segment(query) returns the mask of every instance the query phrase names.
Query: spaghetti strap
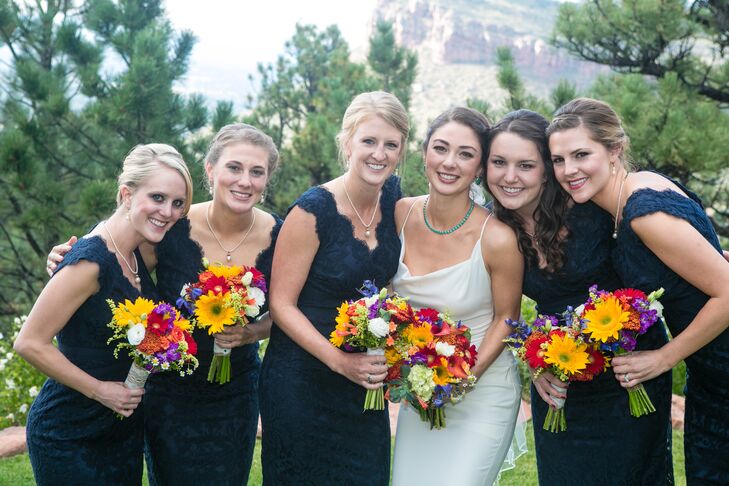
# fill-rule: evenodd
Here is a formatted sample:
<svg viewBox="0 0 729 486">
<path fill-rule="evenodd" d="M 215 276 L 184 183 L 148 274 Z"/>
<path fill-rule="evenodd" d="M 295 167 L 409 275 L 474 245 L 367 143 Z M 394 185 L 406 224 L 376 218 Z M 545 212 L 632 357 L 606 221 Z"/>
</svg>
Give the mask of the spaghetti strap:
<svg viewBox="0 0 729 486">
<path fill-rule="evenodd" d="M 403 222 L 402 226 L 400 230 L 400 235 L 404 237 L 404 231 L 405 225 L 406 225 L 410 215 L 415 205 L 420 199 L 421 198 L 417 198 L 410 207 Z"/>
<path fill-rule="evenodd" d="M 489 213 L 489 214 L 483 224 L 479 239 L 479 242 L 482 238 L 486 227 L 486 225 L 488 222 L 493 213 Z"/>
</svg>

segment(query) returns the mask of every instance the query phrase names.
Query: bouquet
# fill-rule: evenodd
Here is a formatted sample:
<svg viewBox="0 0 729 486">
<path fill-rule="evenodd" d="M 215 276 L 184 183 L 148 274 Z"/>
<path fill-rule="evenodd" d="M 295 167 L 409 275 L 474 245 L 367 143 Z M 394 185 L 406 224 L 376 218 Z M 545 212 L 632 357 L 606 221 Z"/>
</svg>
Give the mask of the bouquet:
<svg viewBox="0 0 729 486">
<path fill-rule="evenodd" d="M 209 335 L 223 332 L 225 326 L 239 325 L 244 326 L 259 315 L 261 306 L 265 303 L 266 282 L 262 273 L 253 267 L 226 266 L 217 264 L 209 264 L 203 259 L 204 270 L 199 274 L 197 282 L 185 284 L 181 292 L 181 296 L 177 302 L 178 307 L 185 309 L 198 327 L 207 329 Z M 223 348 L 214 343 L 214 354 L 208 374 L 208 381 L 223 384 L 230 382 L 230 349 Z"/>
<path fill-rule="evenodd" d="M 113 335 L 107 342 L 119 341 L 114 350 L 114 356 L 118 358 L 119 350 L 128 350 L 133 360 L 125 385 L 129 388 L 143 388 L 150 373 L 166 371 L 177 371 L 181 376 L 190 375 L 198 365 L 198 361 L 195 357 L 197 346 L 190 333 L 191 323 L 182 317 L 171 305 L 164 303 L 155 304 L 150 300 L 139 297 L 133 303 L 129 300 L 116 304 L 111 300 L 107 300 L 112 312 L 112 320 L 108 325 L 113 329 Z"/>
<path fill-rule="evenodd" d="M 593 285 L 589 290 L 589 300 L 583 305 L 575 310 L 582 321 L 583 331 L 606 356 L 625 354 L 635 349 L 637 337 L 643 334 L 662 317 L 663 306 L 658 300 L 664 292 L 662 288 L 647 295 L 642 291 L 630 288 L 617 290 L 613 293 L 598 289 Z M 638 417 L 655 412 L 655 408 L 641 383 L 628 390 L 630 412 L 632 416 Z"/>
<path fill-rule="evenodd" d="M 504 341 L 518 359 L 523 361 L 533 370 L 535 379 L 547 370 L 566 383 L 572 381 L 590 381 L 605 370 L 609 363 L 596 346 L 589 344 L 582 333 L 581 323 L 572 310 L 568 309 L 563 315 L 563 324 L 560 326 L 560 319 L 550 315 L 539 315 L 531 325 L 522 320 L 516 321 L 506 319 L 506 323 L 512 327 L 513 331 Z M 558 408 L 549 407 L 542 429 L 555 433 L 566 430 L 567 425 L 564 410 L 565 400 L 552 397 Z M 567 389 L 549 383 L 555 390 L 564 393 Z"/>
<path fill-rule="evenodd" d="M 379 289 L 370 281 L 365 281 L 363 287 L 359 290 L 363 297 L 359 299 L 345 302 L 337 309 L 336 326 L 330 335 L 330 342 L 337 347 L 349 350 L 357 348 L 366 348 L 367 355 L 377 355 L 381 356 L 385 354 L 385 348 L 392 340 L 391 334 L 403 320 L 413 313 L 405 299 L 394 294 L 389 296 L 386 288 Z M 384 410 L 384 396 L 382 387 L 375 390 L 367 390 L 364 405 L 364 410 Z"/>
<path fill-rule="evenodd" d="M 406 399 L 419 413 L 422 420 L 429 423 L 431 428 L 441 429 L 446 426 L 445 404 L 450 403 L 455 404 L 462 400 L 466 393 L 475 385 L 476 379 L 471 370 L 476 361 L 477 351 L 470 341 L 470 329 L 431 308 L 424 308 L 414 313 L 413 317 L 404 321 L 402 325 L 398 326 L 386 354 L 389 369 L 387 379 L 389 400 L 396 402 Z"/>
</svg>

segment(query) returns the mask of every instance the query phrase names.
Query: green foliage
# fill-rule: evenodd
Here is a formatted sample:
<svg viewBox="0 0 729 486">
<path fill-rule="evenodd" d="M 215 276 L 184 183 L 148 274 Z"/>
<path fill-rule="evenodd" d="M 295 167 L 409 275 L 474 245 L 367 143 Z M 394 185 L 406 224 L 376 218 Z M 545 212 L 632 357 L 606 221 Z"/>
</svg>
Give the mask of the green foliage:
<svg viewBox="0 0 729 486">
<path fill-rule="evenodd" d="M 392 23 L 382 20 L 378 20 L 375 26 L 375 31 L 370 41 L 370 47 L 367 59 L 368 63 L 380 85 L 378 89 L 393 93 L 408 109 L 411 93 L 411 88 L 416 76 L 417 56 L 414 52 L 398 46 L 395 41 Z"/>
<path fill-rule="evenodd" d="M 3 84 L 4 96 L 0 101 L 0 174 L 0 190 L 5 195 L 0 202 L 0 291 L 0 315 L 15 315 L 36 297 L 46 279 L 43 261 L 51 246 L 73 234 L 83 234 L 96 221 L 114 209 L 115 180 L 123 158 L 134 145 L 156 141 L 173 144 L 188 158 L 193 152 L 185 141 L 207 123 L 208 114 L 204 98 L 194 95 L 184 99 L 172 87 L 186 72 L 194 38 L 190 32 L 175 33 L 164 16 L 160 0 L 89 0 L 77 7 L 75 2 L 57 1 L 39 2 L 0 2 L 0 45 L 10 54 Z"/>
<path fill-rule="evenodd" d="M 0 375 L 2 379 L 0 383 L 0 429 L 15 425 L 22 425 L 26 423 L 28 411 L 35 397 L 39 392 L 46 378 L 42 373 L 29 364 L 12 350 L 12 344 L 27 316 L 15 317 L 9 326 L 2 326 L 8 331 L 7 335 L 0 334 Z"/>
</svg>

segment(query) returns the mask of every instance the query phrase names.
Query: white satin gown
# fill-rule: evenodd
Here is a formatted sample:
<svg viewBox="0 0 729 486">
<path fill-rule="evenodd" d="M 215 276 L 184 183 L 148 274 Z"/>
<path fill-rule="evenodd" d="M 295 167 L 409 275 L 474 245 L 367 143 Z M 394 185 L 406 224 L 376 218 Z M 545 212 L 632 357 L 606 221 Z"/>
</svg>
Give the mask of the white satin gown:
<svg viewBox="0 0 729 486">
<path fill-rule="evenodd" d="M 462 486 L 492 485 L 497 479 L 501 470 L 512 468 L 514 460 L 526 450 L 522 422 L 515 441 L 515 430 L 520 404 L 520 382 L 514 358 L 506 348 L 484 373 L 475 386 L 459 404 L 446 406 L 446 428 L 431 430 L 428 423 L 421 421 L 418 413 L 409 406 L 403 405 L 399 411 L 394 454 L 392 480 L 393 486 L 420 486 L 434 484 L 452 484 Z M 449 314 L 452 318 L 470 327 L 472 342 L 478 349 L 493 318 L 493 306 L 490 276 L 485 267 L 480 240 L 486 235 L 487 219 L 469 259 L 424 275 L 413 276 L 403 261 L 406 249 L 404 227 L 400 235 L 402 246 L 398 269 L 392 281 L 393 290 L 402 296 L 406 296 L 414 308 L 430 307 Z"/>
</svg>

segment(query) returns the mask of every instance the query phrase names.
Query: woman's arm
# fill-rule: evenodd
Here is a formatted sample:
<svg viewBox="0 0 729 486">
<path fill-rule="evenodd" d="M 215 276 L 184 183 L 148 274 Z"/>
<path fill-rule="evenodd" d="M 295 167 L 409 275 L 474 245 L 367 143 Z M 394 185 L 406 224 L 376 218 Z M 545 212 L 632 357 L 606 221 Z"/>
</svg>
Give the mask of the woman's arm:
<svg viewBox="0 0 729 486">
<path fill-rule="evenodd" d="M 48 283 L 36 301 L 14 344 L 15 351 L 35 367 L 58 382 L 76 390 L 89 398 L 99 401 L 103 405 L 125 416 L 131 415 L 142 399 L 143 389 L 129 389 L 119 382 L 107 382 L 98 380 L 79 368 L 70 361 L 52 344 L 52 340 L 65 325 L 74 313 L 88 298 L 99 290 L 98 281 L 99 268 L 97 264 L 85 261 L 81 261 L 71 267 L 67 267 L 58 272 Z"/>
<path fill-rule="evenodd" d="M 301 291 L 306 282 L 313 261 L 319 247 L 319 242 L 316 231 L 316 221 L 314 216 L 295 206 L 288 214 L 277 241 L 273 261 L 270 294 L 270 311 L 274 321 L 288 336 L 304 349 L 325 364 L 332 370 L 343 375 L 353 382 L 368 389 L 379 388 L 386 375 L 385 357 L 369 356 L 363 353 L 345 353 L 335 347 L 323 336 L 319 333 L 297 306 L 297 302 Z"/>
<path fill-rule="evenodd" d="M 503 341 L 511 332 L 511 328 L 506 324 L 505 320 L 518 318 L 520 311 L 524 265 L 524 259 L 518 248 L 516 236 L 512 230 L 494 218 L 487 223 L 486 233 L 482 241 L 483 258 L 490 275 L 494 309 L 494 316 L 478 351 L 478 359 L 473 371 L 477 378 L 481 376 L 503 351 L 505 345 Z"/>
<path fill-rule="evenodd" d="M 698 231 L 685 220 L 663 213 L 654 213 L 631 220 L 631 227 L 646 246 L 665 264 L 686 281 L 707 295 L 709 299 L 686 329 L 658 350 L 636 352 L 628 356 L 613 358 L 613 366 L 616 377 L 624 387 L 632 387 L 639 383 L 653 378 L 671 369 L 679 362 L 703 347 L 729 327 L 729 263 Z M 630 382 L 624 382 L 626 372 L 630 378 Z M 656 289 L 643 289 L 649 291 Z"/>
</svg>

